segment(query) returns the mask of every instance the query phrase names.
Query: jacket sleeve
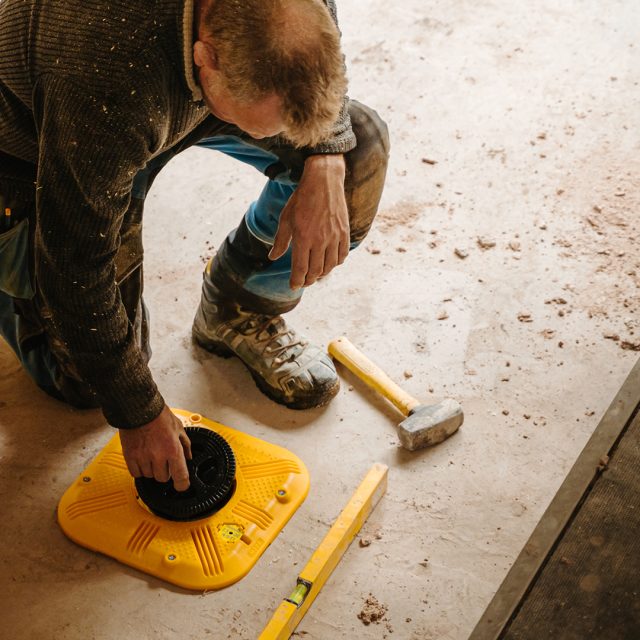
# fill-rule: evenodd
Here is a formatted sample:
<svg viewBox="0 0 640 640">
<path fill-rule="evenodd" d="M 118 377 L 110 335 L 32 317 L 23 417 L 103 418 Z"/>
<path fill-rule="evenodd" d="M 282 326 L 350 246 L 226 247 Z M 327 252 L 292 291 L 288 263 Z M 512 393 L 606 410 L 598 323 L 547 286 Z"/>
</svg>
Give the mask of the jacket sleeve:
<svg viewBox="0 0 640 640">
<path fill-rule="evenodd" d="M 34 88 L 34 116 L 38 130 L 39 148 L 37 187 L 37 223 L 35 241 L 36 280 L 38 292 L 80 375 L 95 390 L 107 421 L 117 428 L 132 428 L 149 422 L 159 414 L 164 404 L 137 344 L 117 287 L 115 259 L 120 243 L 119 233 L 123 218 L 130 202 L 133 177 L 150 156 L 148 134 L 142 126 L 135 126 L 132 117 L 105 101 L 83 94 L 83 90 L 60 78 L 46 76 L 39 79 Z"/>
<path fill-rule="evenodd" d="M 319 154 L 324 153 L 328 154 L 345 153 L 356 147 L 356 139 L 351 126 L 351 122 L 348 110 L 349 98 L 345 95 L 340 113 L 334 125 L 330 136 L 327 140 L 316 146 L 310 149 L 312 154 Z M 334 21 L 339 29 L 335 0 L 324 0 Z"/>
</svg>

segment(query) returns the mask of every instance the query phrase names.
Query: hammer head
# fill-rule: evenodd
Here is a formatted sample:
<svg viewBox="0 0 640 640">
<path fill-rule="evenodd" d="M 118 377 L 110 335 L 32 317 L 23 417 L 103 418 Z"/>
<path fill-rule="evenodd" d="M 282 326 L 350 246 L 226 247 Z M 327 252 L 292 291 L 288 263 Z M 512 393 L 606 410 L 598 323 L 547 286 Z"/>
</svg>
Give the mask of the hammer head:
<svg viewBox="0 0 640 640">
<path fill-rule="evenodd" d="M 398 434 L 402 446 L 411 451 L 440 443 L 457 431 L 464 419 L 462 408 L 458 402 L 452 399 L 446 399 L 434 405 L 418 405 L 412 410 L 407 418 L 398 425 Z"/>
</svg>

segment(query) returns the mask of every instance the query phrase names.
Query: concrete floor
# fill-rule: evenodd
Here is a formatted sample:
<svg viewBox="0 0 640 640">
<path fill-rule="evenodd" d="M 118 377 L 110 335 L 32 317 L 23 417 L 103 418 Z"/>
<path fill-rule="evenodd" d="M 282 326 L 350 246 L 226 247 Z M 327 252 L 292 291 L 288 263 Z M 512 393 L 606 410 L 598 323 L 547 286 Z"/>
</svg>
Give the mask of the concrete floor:
<svg viewBox="0 0 640 640">
<path fill-rule="evenodd" d="M 239 219 L 262 183 L 259 175 L 209 151 L 189 150 L 170 164 L 155 184 L 146 213 L 147 297 L 153 317 L 154 373 L 167 401 L 291 449 L 305 461 L 313 478 L 310 496 L 246 578 L 230 588 L 205 594 L 188 593 L 72 544 L 57 527 L 54 508 L 65 489 L 113 434 L 98 412 L 78 412 L 47 398 L 28 381 L 5 344 L 0 345 L 0 548 L 1 636 L 17 640 L 255 638 L 370 465 L 377 460 L 390 466 L 388 493 L 362 529 L 371 546 L 353 544 L 296 632 L 309 640 L 341 638 L 466 639 L 637 357 L 640 346 L 638 224 L 640 159 L 638 91 L 640 9 L 634 0 L 427 2 L 411 0 L 402 3 L 342 1 L 340 14 L 353 95 L 378 109 L 390 124 L 393 152 L 379 223 L 348 263 L 306 293 L 304 303 L 290 315 L 290 322 L 322 344 L 344 333 L 413 394 L 430 402 L 449 395 L 463 403 L 466 419 L 461 432 L 435 449 L 409 454 L 398 447 L 394 428 L 399 416 L 343 370 L 343 391 L 327 409 L 299 413 L 279 407 L 262 397 L 239 362 L 218 359 L 192 347 L 189 333 L 205 258 Z M 381 622 L 365 626 L 357 617 L 370 593 L 389 610 Z"/>
</svg>

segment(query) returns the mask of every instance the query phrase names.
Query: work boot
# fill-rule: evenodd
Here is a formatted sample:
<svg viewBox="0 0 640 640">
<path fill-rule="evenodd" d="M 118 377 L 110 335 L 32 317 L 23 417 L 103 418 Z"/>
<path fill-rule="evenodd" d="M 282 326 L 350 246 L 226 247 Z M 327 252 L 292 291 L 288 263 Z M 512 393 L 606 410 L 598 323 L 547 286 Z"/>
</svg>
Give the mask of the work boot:
<svg viewBox="0 0 640 640">
<path fill-rule="evenodd" d="M 272 316 L 248 312 L 236 305 L 222 304 L 218 289 L 205 274 L 201 303 L 195 317 L 192 332 L 193 337 L 200 346 L 217 355 L 224 357 L 238 356 L 248 369 L 259 389 L 271 399 L 292 409 L 306 409 L 326 405 L 339 391 L 339 382 L 334 365 L 328 354 L 310 343 L 288 326 L 280 315 Z"/>
</svg>

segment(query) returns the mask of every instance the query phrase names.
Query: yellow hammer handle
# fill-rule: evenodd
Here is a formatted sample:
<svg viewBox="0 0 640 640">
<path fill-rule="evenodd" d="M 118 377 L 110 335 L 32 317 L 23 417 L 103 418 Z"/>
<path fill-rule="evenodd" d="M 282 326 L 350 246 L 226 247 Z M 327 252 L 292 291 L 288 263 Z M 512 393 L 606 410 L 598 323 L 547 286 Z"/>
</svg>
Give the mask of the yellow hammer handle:
<svg viewBox="0 0 640 640">
<path fill-rule="evenodd" d="M 345 337 L 341 337 L 329 342 L 328 351 L 330 355 L 345 366 L 371 388 L 386 398 L 396 406 L 400 412 L 407 416 L 420 402 L 402 389 L 380 368 L 372 362 L 363 354 Z"/>
</svg>

